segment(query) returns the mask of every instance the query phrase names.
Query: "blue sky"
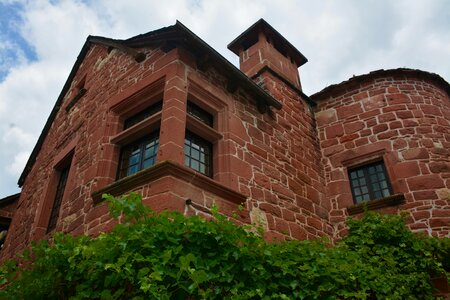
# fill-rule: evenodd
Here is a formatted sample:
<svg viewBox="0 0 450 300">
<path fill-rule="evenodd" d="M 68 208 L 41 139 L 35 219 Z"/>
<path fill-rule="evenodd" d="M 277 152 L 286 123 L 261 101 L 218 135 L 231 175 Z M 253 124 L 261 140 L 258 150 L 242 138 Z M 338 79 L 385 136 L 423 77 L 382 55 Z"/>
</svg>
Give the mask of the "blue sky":
<svg viewBox="0 0 450 300">
<path fill-rule="evenodd" d="M 28 44 L 26 40 L 20 35 L 20 25 L 23 21 L 20 14 L 23 4 L 19 3 L 7 3 L 0 2 L 0 41 L 2 41 L 2 47 L 0 49 L 0 83 L 8 73 L 9 69 L 13 67 L 20 59 L 24 58 L 30 61 L 36 60 L 36 55 L 33 49 L 32 45 Z"/>
<path fill-rule="evenodd" d="M 227 49 L 226 45 L 257 20 L 262 17 L 281 33 L 309 59 L 308 63 L 299 69 L 305 94 L 312 94 L 331 84 L 338 83 L 355 75 L 367 73 L 374 70 L 403 67 L 416 68 L 439 74 L 450 82 L 450 1 L 444 0 L 425 1 L 421 0 L 347 0 L 343 1 L 329 0 L 314 1 L 304 0 L 208 0 L 169 0 L 165 1 L 145 0 L 0 0 L 0 198 L 18 192 L 17 181 L 76 58 L 88 34 L 106 36 L 114 38 L 126 38 L 173 24 L 179 20 L 233 63 L 238 64 L 238 58 Z"/>
</svg>

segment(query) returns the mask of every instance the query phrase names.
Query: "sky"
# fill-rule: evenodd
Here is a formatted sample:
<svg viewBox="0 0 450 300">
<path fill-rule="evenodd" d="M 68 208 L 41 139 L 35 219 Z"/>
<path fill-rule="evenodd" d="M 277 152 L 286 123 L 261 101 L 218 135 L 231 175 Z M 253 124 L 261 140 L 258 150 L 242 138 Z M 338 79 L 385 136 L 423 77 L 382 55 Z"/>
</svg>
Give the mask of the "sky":
<svg viewBox="0 0 450 300">
<path fill-rule="evenodd" d="M 374 70 L 406 67 L 437 73 L 450 83 L 450 1 L 446 0 L 319 0 L 167 0 L 161 1 L 143 0 L 0 0 L 0 198 L 19 192 L 17 181 L 39 136 L 55 102 L 88 35 L 96 35 L 122 39 L 172 25 L 178 20 L 238 67 L 238 57 L 226 48 L 227 44 L 262 17 L 290 41 L 309 61 L 299 69 L 304 93 L 310 95 L 328 86 Z"/>
</svg>

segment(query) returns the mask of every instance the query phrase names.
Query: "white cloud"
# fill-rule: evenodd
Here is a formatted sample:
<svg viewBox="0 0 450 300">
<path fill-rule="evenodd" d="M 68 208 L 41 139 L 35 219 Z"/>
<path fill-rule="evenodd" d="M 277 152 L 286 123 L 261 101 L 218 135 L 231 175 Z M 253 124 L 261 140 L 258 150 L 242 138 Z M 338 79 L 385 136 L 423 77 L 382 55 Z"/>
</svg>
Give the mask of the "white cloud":
<svg viewBox="0 0 450 300">
<path fill-rule="evenodd" d="M 0 71 L 8 69 L 9 73 L 0 83 L 0 163 L 0 197 L 13 193 L 21 169 L 36 141 L 88 34 L 120 38 L 126 38 L 174 24 L 177 18 L 233 63 L 237 64 L 238 58 L 226 49 L 226 45 L 261 17 L 265 19 L 282 34 L 308 58 L 309 62 L 299 69 L 304 89 L 307 94 L 316 92 L 328 85 L 343 81 L 355 74 L 360 74 L 382 68 L 410 67 L 438 73 L 446 79 L 450 80 L 450 62 L 447 57 L 450 52 L 450 4 L 447 0 L 426 1 L 414 0 L 397 0 L 340 1 L 328 0 L 319 1 L 295 0 L 247 0 L 210 1 L 204 0 L 174 0 L 168 1 L 130 0 L 34 0 L 8 1 L 0 0 L 4 3 L 19 2 L 23 4 L 22 23 L 17 24 L 17 30 L 36 53 L 37 61 L 28 61 L 16 41 L 4 39 L 6 35 L 0 36 Z M 14 56 L 7 55 L 11 49 L 17 50 Z"/>
<path fill-rule="evenodd" d="M 17 177 L 21 174 L 31 152 L 26 151 L 20 152 L 14 156 L 12 163 L 8 165 L 7 165 L 6 169 L 12 177 L 13 176 Z"/>
</svg>

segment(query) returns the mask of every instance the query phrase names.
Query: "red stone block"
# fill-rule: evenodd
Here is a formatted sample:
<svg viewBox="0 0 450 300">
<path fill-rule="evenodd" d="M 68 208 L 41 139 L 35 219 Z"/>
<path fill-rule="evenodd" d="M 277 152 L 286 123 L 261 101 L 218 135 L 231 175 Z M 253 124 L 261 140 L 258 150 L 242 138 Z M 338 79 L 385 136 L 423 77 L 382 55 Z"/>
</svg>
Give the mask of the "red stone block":
<svg viewBox="0 0 450 300">
<path fill-rule="evenodd" d="M 276 231 L 281 233 L 285 235 L 290 235 L 289 228 L 289 223 L 285 220 L 281 218 L 274 218 L 275 222 L 275 229 Z"/>
<path fill-rule="evenodd" d="M 403 119 L 407 119 L 412 118 L 414 117 L 411 111 L 398 111 L 394 114 L 396 114 L 398 118 Z"/>
<path fill-rule="evenodd" d="M 392 129 L 402 128 L 403 126 L 402 127 L 402 122 L 400 121 L 396 121 L 389 123 L 389 127 L 392 131 Z"/>
<path fill-rule="evenodd" d="M 383 132 L 387 130 L 388 130 L 388 125 L 386 124 L 381 124 L 374 126 L 372 130 L 373 132 L 373 134 L 377 134 L 381 132 Z"/>
<path fill-rule="evenodd" d="M 364 129 L 366 130 L 361 130 L 359 133 L 361 137 L 363 137 L 368 136 L 372 134 L 372 130 L 370 129 Z"/>
<path fill-rule="evenodd" d="M 413 177 L 419 175 L 420 175 L 420 170 L 417 162 L 415 161 L 407 161 L 409 162 L 404 162 L 398 163 L 393 166 L 393 170 L 397 178 L 406 178 Z"/>
<path fill-rule="evenodd" d="M 295 194 L 300 195 L 304 195 L 306 190 L 305 187 L 305 183 L 299 181 L 294 179 L 289 179 L 289 187 Z"/>
<path fill-rule="evenodd" d="M 430 162 L 429 167 L 430 171 L 433 173 L 449 173 L 450 171 L 450 162 L 440 161 L 438 162 Z"/>
<path fill-rule="evenodd" d="M 423 175 L 421 176 L 414 177 L 412 178 L 408 178 L 407 181 L 408 185 L 411 190 L 424 190 L 441 188 L 445 186 L 443 181 L 439 176 L 435 175 Z"/>
<path fill-rule="evenodd" d="M 450 216 L 446 218 L 432 218 L 430 221 L 430 225 L 432 228 L 439 227 L 450 227 Z"/>
<path fill-rule="evenodd" d="M 415 220 L 417 221 L 425 219 L 429 219 L 430 217 L 430 212 L 428 211 L 416 211 L 418 212 L 413 212 L 412 214 Z"/>
<path fill-rule="evenodd" d="M 394 131 L 390 131 L 378 134 L 377 136 L 378 140 L 381 140 L 390 139 L 396 136 L 398 136 L 398 133 L 395 129 Z"/>
<path fill-rule="evenodd" d="M 438 116 L 442 116 L 441 109 L 440 111 L 439 107 L 432 105 L 422 104 L 421 103 L 420 108 L 425 115 Z"/>
<path fill-rule="evenodd" d="M 358 119 L 360 120 L 364 120 L 368 119 L 372 117 L 374 117 L 380 114 L 380 110 L 378 109 L 374 109 L 369 111 L 368 111 L 364 113 L 358 115 Z"/>
<path fill-rule="evenodd" d="M 420 148 L 416 148 L 412 149 L 406 150 L 402 152 L 402 155 L 405 160 L 426 159 L 429 158 L 429 155 L 426 149 Z"/>
<path fill-rule="evenodd" d="M 358 114 L 363 113 L 362 108 L 360 103 L 356 103 L 354 104 L 340 107 L 336 108 L 338 119 L 345 119 Z"/>
<path fill-rule="evenodd" d="M 299 196 L 297 196 L 296 199 L 296 204 L 300 207 L 306 209 L 308 211 L 313 212 L 313 202 L 310 200 L 306 198 Z"/>
<path fill-rule="evenodd" d="M 449 218 L 450 216 L 450 211 L 447 209 L 433 209 L 432 212 L 432 217 L 434 218 L 438 218 L 440 217 L 445 218 Z M 448 225 L 450 226 L 450 222 Z"/>
<path fill-rule="evenodd" d="M 282 215 L 284 220 L 288 221 L 295 222 L 296 218 L 295 220 L 295 213 L 292 211 L 288 209 L 282 209 Z"/>
<path fill-rule="evenodd" d="M 313 217 L 308 217 L 307 220 L 307 224 L 313 227 L 318 230 L 322 230 L 323 227 L 322 226 L 323 223 L 317 218 Z"/>
<path fill-rule="evenodd" d="M 338 139 L 336 138 L 332 138 L 334 139 L 330 139 L 323 141 L 321 141 L 321 147 L 324 148 L 325 148 L 338 144 Z"/>
<path fill-rule="evenodd" d="M 396 93 L 398 94 L 390 94 L 386 95 L 386 99 L 387 99 L 389 105 L 391 105 L 407 103 L 411 102 L 409 98 L 406 94 Z"/>
<path fill-rule="evenodd" d="M 365 126 L 364 122 L 358 121 L 357 122 L 345 123 L 344 126 L 344 130 L 346 134 L 349 134 L 357 132 L 363 129 Z"/>
<path fill-rule="evenodd" d="M 333 125 L 326 128 L 325 130 L 327 138 L 327 139 L 331 139 L 333 138 L 342 136 L 344 133 L 344 129 L 342 125 L 343 124 L 335 124 L 337 125 Z"/>
<path fill-rule="evenodd" d="M 381 123 L 383 123 L 395 120 L 396 118 L 396 116 L 392 113 L 386 113 L 388 114 L 383 114 L 378 116 L 378 121 Z"/>
<path fill-rule="evenodd" d="M 298 224 L 290 222 L 289 224 L 290 232 L 292 237 L 298 240 L 304 240 L 307 238 L 307 234 L 304 228 Z"/>
<path fill-rule="evenodd" d="M 337 119 L 336 110 L 334 109 L 327 109 L 329 110 L 321 111 L 320 111 L 315 114 L 318 127 L 322 127 L 332 123 L 336 121 Z"/>
<path fill-rule="evenodd" d="M 276 206 L 272 204 L 266 203 L 261 203 L 260 205 L 259 203 L 259 208 L 264 211 L 268 213 L 281 218 L 282 216 L 282 215 L 280 207 Z"/>
<path fill-rule="evenodd" d="M 386 105 L 386 102 L 385 97 L 383 94 L 384 90 L 379 90 L 380 94 L 376 93 L 374 96 L 372 92 L 373 91 L 369 92 L 371 95 L 371 97 L 366 100 L 363 100 L 362 102 L 364 109 L 366 112 L 371 110 L 373 109 L 380 108 Z"/>
<path fill-rule="evenodd" d="M 285 240 L 285 236 L 282 234 L 275 231 L 266 231 L 264 234 L 264 239 L 270 242 L 281 242 Z"/>
<path fill-rule="evenodd" d="M 359 134 L 355 133 L 353 134 L 346 135 L 342 137 L 339 139 L 340 143 L 346 143 L 350 141 L 352 141 L 358 138 L 359 136 Z M 348 150 L 347 144 L 346 147 Z"/>
</svg>

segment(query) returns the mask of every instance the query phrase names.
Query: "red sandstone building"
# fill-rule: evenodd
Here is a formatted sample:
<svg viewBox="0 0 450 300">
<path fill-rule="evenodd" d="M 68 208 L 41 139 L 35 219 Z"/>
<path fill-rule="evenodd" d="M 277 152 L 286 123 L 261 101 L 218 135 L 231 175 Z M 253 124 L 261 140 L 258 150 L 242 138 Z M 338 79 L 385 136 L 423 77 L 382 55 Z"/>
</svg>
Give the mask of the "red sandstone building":
<svg viewBox="0 0 450 300">
<path fill-rule="evenodd" d="M 2 253 L 3 258 L 11 256 L 34 240 L 48 238 L 56 231 L 91 235 L 110 230 L 114 224 L 101 197 L 103 193 L 118 195 L 136 191 L 142 194 L 144 203 L 157 210 L 176 210 L 188 214 L 209 214 L 210 208 L 215 202 L 224 214 L 239 213 L 238 222 L 264 225 L 267 238 L 311 239 L 321 236 L 338 238 L 345 233 L 345 221 L 348 216 L 361 213 L 365 208 L 394 213 L 407 211 L 409 228 L 437 236 L 450 236 L 450 85 L 438 75 L 411 69 L 380 70 L 331 86 L 309 97 L 303 93 L 298 70 L 308 60 L 264 20 L 260 20 L 233 41 L 228 48 L 240 57 L 240 71 L 180 23 L 125 40 L 89 36 L 85 43 L 19 180 L 22 191 L 19 198 L 13 197 L 17 206 Z"/>
</svg>

